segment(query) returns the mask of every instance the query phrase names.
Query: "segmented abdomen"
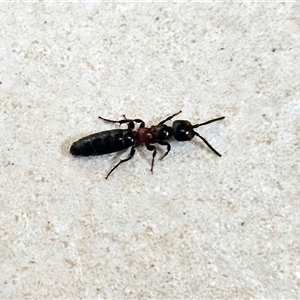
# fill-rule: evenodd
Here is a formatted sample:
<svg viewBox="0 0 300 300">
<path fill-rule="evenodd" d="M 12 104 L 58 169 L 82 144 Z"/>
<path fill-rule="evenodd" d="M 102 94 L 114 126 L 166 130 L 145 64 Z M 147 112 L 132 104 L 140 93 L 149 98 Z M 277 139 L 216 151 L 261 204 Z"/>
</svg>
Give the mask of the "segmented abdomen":
<svg viewBox="0 0 300 300">
<path fill-rule="evenodd" d="M 133 131 L 129 129 L 113 129 L 115 130 L 110 130 L 97 133 L 84 137 L 73 143 L 70 149 L 70 153 L 75 156 L 84 156 L 101 155 L 119 151 L 127 148 L 133 145 Z"/>
</svg>

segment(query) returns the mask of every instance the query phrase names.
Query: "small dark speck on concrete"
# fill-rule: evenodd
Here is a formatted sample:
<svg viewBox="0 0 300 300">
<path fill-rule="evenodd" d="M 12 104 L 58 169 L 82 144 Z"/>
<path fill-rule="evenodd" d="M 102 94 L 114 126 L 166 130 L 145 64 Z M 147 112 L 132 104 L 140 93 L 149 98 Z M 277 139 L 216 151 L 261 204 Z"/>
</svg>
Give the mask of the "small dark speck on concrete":
<svg viewBox="0 0 300 300">
<path fill-rule="evenodd" d="M 45 21 L 44 24 L 47 24 L 47 21 Z"/>
<path fill-rule="evenodd" d="M 257 59 L 256 57 L 255 61 L 259 60 Z"/>
<path fill-rule="evenodd" d="M 265 114 L 261 115 L 264 117 L 267 115 Z"/>
<path fill-rule="evenodd" d="M 232 57 L 230 60 L 231 61 L 233 61 Z"/>
<path fill-rule="evenodd" d="M 14 164 L 15 163 L 9 161 L 4 165 L 5 167 L 9 166 L 13 166 Z"/>
<path fill-rule="evenodd" d="M 71 47 L 68 47 L 67 50 L 70 51 L 71 51 Z"/>
<path fill-rule="evenodd" d="M 241 222 L 241 225 L 244 226 L 245 222 Z"/>
<path fill-rule="evenodd" d="M 195 43 L 196 41 L 197 40 L 192 40 L 192 43 Z"/>
<path fill-rule="evenodd" d="M 2 81 L 0 81 L 0 84 L 2 84 Z"/>
<path fill-rule="evenodd" d="M 275 52 L 277 50 L 274 48 L 273 47 L 272 52 Z"/>
<path fill-rule="evenodd" d="M 223 46 L 221 49 L 220 47 L 220 50 L 224 50 Z"/>
<path fill-rule="evenodd" d="M 159 20 L 159 17 L 158 17 L 154 20 L 157 21 Z"/>
</svg>

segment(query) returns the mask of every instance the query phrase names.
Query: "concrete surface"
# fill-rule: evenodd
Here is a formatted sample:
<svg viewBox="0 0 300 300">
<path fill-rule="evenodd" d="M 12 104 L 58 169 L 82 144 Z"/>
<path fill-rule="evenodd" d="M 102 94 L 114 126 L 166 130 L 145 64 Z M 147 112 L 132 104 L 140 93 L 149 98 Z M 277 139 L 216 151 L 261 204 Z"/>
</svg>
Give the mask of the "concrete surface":
<svg viewBox="0 0 300 300">
<path fill-rule="evenodd" d="M 85 299 L 197 298 L 202 299 L 248 298 L 265 299 L 300 299 L 300 166 L 300 94 L 300 8 L 296 3 L 142 3 L 129 2 L 99 3 L 84 1 L 77 3 L 2 3 L 0 10 L 0 118 L 1 122 L 0 233 L 0 299 L 40 298 Z M 142 118 L 150 125 L 181 109 L 183 113 L 176 119 L 186 119 L 196 123 L 224 115 L 227 119 L 198 130 L 223 156 L 218 158 L 198 139 L 185 143 L 172 142 L 172 151 L 163 161 L 156 160 L 154 174 L 150 173 L 151 153 L 142 147 L 133 159 L 116 170 L 108 181 L 103 178 L 126 152 L 91 158 L 72 158 L 68 151 L 71 143 L 82 136 L 118 126 L 105 123 L 97 119 L 99 115 L 114 119 L 122 116 Z M 164 148 L 159 147 L 158 157 L 163 154 Z"/>
</svg>

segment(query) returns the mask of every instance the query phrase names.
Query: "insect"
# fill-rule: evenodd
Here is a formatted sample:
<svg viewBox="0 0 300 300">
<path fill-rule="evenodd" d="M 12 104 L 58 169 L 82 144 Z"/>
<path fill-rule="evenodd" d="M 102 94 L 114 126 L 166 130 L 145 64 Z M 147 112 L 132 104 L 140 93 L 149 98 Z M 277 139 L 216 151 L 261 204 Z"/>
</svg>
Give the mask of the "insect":
<svg viewBox="0 0 300 300">
<path fill-rule="evenodd" d="M 152 152 L 151 172 L 153 172 L 154 160 L 157 153 L 156 147 L 153 144 L 157 143 L 168 148 L 161 158 L 161 160 L 170 153 L 171 147 L 168 141 L 172 136 L 178 141 L 187 141 L 191 140 L 196 136 L 200 138 L 215 154 L 221 157 L 221 154 L 214 149 L 205 139 L 193 129 L 224 119 L 226 117 L 221 117 L 210 120 L 203 123 L 192 125 L 188 120 L 175 120 L 171 127 L 164 124 L 182 112 L 180 111 L 163 120 L 156 125 L 152 125 L 151 127 L 145 127 L 145 122 L 140 119 L 129 119 L 123 114 L 124 119 L 118 120 L 114 120 L 106 119 L 100 116 L 98 118 L 111 123 L 127 124 L 128 125 L 127 129 L 114 129 L 92 134 L 82 138 L 72 144 L 69 152 L 74 156 L 90 156 L 101 155 L 116 152 L 131 147 L 131 149 L 128 157 L 120 160 L 120 162 L 111 169 L 105 178 L 107 179 L 114 170 L 121 164 L 132 159 L 138 146 L 145 145 L 148 150 Z M 134 131 L 135 123 L 140 124 L 138 129 Z"/>
</svg>

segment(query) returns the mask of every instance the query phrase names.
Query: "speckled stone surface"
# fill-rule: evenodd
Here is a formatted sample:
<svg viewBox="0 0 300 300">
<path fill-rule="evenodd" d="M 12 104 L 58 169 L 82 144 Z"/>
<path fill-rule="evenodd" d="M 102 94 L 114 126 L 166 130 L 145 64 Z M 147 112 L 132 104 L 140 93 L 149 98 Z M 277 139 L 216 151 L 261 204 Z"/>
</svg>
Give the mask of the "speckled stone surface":
<svg viewBox="0 0 300 300">
<path fill-rule="evenodd" d="M 299 4 L 293 3 L 175 3 L 96 3 L 83 1 L 75 4 L 51 3 L 2 3 L 0 10 L 0 175 L 0 299 L 49 298 L 71 299 L 212 298 L 286 298 L 300 298 L 300 134 L 300 33 Z M 200 139 L 185 143 L 171 142 L 171 153 L 162 161 L 156 160 L 154 174 L 150 173 L 151 153 L 142 147 L 133 159 L 116 170 L 107 181 L 103 178 L 126 152 L 91 158 L 73 158 L 68 152 L 71 143 L 84 135 L 118 126 L 102 122 L 97 116 L 118 119 L 125 113 L 127 117 L 142 118 L 150 126 L 181 109 L 183 113 L 177 117 L 196 123 L 224 115 L 226 119 L 198 130 L 223 156 L 219 158 L 206 148 Z M 158 159 L 164 152 L 164 148 L 158 147 Z"/>
</svg>

